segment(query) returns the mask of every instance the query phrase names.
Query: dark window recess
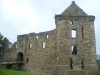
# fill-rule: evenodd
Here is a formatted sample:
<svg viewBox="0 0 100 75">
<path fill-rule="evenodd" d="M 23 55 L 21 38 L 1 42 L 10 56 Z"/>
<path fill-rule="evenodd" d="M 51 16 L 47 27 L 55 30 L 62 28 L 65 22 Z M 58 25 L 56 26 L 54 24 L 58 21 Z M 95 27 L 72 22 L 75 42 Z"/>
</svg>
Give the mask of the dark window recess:
<svg viewBox="0 0 100 75">
<path fill-rule="evenodd" d="M 73 23 L 72 19 L 70 22 L 71 26 Z"/>
<path fill-rule="evenodd" d="M 77 46 L 72 46 L 72 54 L 77 54 Z"/>
<path fill-rule="evenodd" d="M 29 60 L 29 59 L 27 57 L 26 62 L 27 64 Z"/>
<path fill-rule="evenodd" d="M 71 57 L 70 60 L 70 68 L 73 69 L 73 64 L 72 66 L 73 62 Z"/>
<path fill-rule="evenodd" d="M 82 58 L 81 66 L 82 64 L 81 69 L 85 68 L 84 67 L 83 60 Z"/>
<path fill-rule="evenodd" d="M 84 28 L 82 26 L 82 40 L 84 37 Z"/>
</svg>

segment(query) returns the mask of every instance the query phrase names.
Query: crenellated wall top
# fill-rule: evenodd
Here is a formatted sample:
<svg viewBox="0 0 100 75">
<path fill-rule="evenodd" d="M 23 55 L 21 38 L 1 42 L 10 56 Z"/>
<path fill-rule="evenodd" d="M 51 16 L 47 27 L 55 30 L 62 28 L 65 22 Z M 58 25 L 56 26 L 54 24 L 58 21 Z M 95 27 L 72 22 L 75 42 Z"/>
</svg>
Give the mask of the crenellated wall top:
<svg viewBox="0 0 100 75">
<path fill-rule="evenodd" d="M 55 15 L 55 19 L 58 20 L 79 20 L 80 19 L 93 21 L 95 20 L 95 16 L 89 15 L 91 16 L 74 16 L 62 15 Z"/>
</svg>

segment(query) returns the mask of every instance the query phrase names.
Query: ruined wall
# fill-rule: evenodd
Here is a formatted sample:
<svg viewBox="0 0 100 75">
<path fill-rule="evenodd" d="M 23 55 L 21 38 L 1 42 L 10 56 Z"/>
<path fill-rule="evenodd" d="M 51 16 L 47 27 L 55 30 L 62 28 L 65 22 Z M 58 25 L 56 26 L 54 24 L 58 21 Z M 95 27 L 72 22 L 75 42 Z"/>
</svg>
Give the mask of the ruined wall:
<svg viewBox="0 0 100 75">
<path fill-rule="evenodd" d="M 4 55 L 5 59 L 3 60 L 7 61 L 9 60 L 10 62 L 10 59 L 15 60 L 13 59 L 17 59 L 18 55 L 19 52 L 23 53 L 23 62 L 24 64 L 22 68 L 24 69 L 22 70 L 34 72 L 41 73 L 51 74 L 54 68 L 56 61 L 56 30 L 57 29 L 45 32 L 37 33 L 38 34 L 34 33 L 31 33 L 23 35 L 18 35 L 17 38 L 17 42 L 16 42 L 11 46 L 13 47 L 9 50 L 6 50 L 5 53 L 5 57 Z M 43 45 L 44 42 L 44 47 Z"/>
<path fill-rule="evenodd" d="M 33 72 L 36 71 L 34 72 L 40 73 L 44 73 L 51 74 L 48 72 L 53 72 L 50 70 L 53 70 L 53 65 L 55 64 L 56 58 L 56 30 L 51 30 L 53 31 L 46 32 L 35 34 L 30 33 L 29 36 L 29 38 L 26 44 L 25 57 L 25 62 L 26 60 L 25 65 L 26 66 L 23 68 L 27 68 L 26 70 Z M 42 47 L 43 43 L 45 43 L 45 48 Z M 29 47 L 31 46 L 29 46 L 32 42 L 32 48 Z M 27 60 L 28 58 L 28 62 L 27 64 Z M 48 38 L 47 36 L 48 34 Z M 38 35 L 38 39 L 37 37 Z"/>
</svg>

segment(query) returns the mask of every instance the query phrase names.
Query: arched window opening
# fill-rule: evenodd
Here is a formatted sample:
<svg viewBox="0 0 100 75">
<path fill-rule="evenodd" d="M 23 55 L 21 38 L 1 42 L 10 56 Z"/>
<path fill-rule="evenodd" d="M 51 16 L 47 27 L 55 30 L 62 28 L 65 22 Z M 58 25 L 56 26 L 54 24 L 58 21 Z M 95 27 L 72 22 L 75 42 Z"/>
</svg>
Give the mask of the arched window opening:
<svg viewBox="0 0 100 75">
<path fill-rule="evenodd" d="M 29 46 L 30 50 L 32 47 L 32 43 L 30 43 Z"/>
<path fill-rule="evenodd" d="M 77 46 L 72 46 L 72 50 L 71 48 L 72 51 L 72 54 L 77 54 Z"/>
<path fill-rule="evenodd" d="M 42 48 L 45 48 L 45 42 L 42 43 Z"/>
<path fill-rule="evenodd" d="M 23 61 L 23 53 L 21 52 L 19 52 L 17 56 L 17 61 Z"/>
<path fill-rule="evenodd" d="M 72 38 L 76 38 L 76 30 L 71 30 L 72 36 Z"/>
</svg>

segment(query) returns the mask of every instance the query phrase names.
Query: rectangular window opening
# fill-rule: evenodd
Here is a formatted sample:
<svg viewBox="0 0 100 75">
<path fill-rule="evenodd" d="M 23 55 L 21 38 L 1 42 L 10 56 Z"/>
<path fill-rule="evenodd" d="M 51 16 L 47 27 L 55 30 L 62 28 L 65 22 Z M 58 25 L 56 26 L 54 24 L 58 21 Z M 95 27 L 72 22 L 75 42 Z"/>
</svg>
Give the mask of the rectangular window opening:
<svg viewBox="0 0 100 75">
<path fill-rule="evenodd" d="M 38 39 L 38 36 L 36 36 L 36 39 Z"/>
<path fill-rule="evenodd" d="M 47 40 L 49 36 L 50 35 L 46 35 Z"/>
<path fill-rule="evenodd" d="M 84 37 L 84 30 L 82 26 L 82 40 Z"/>
<path fill-rule="evenodd" d="M 32 43 L 30 43 L 29 46 L 30 50 L 32 47 Z"/>
<path fill-rule="evenodd" d="M 84 69 L 83 58 L 81 64 L 82 65 L 81 67 L 82 71 Z"/>
<path fill-rule="evenodd" d="M 73 64 L 72 66 L 73 62 L 71 57 L 70 60 L 70 68 L 73 69 Z"/>
<path fill-rule="evenodd" d="M 42 48 L 45 48 L 45 42 L 42 43 Z"/>
<path fill-rule="evenodd" d="M 73 54 L 77 54 L 77 46 L 73 46 L 71 47 L 72 53 Z"/>
<path fill-rule="evenodd" d="M 73 21 L 71 19 L 70 22 L 71 26 L 73 23 Z"/>
<path fill-rule="evenodd" d="M 71 30 L 72 36 L 72 38 L 76 38 L 76 30 Z"/>
</svg>

